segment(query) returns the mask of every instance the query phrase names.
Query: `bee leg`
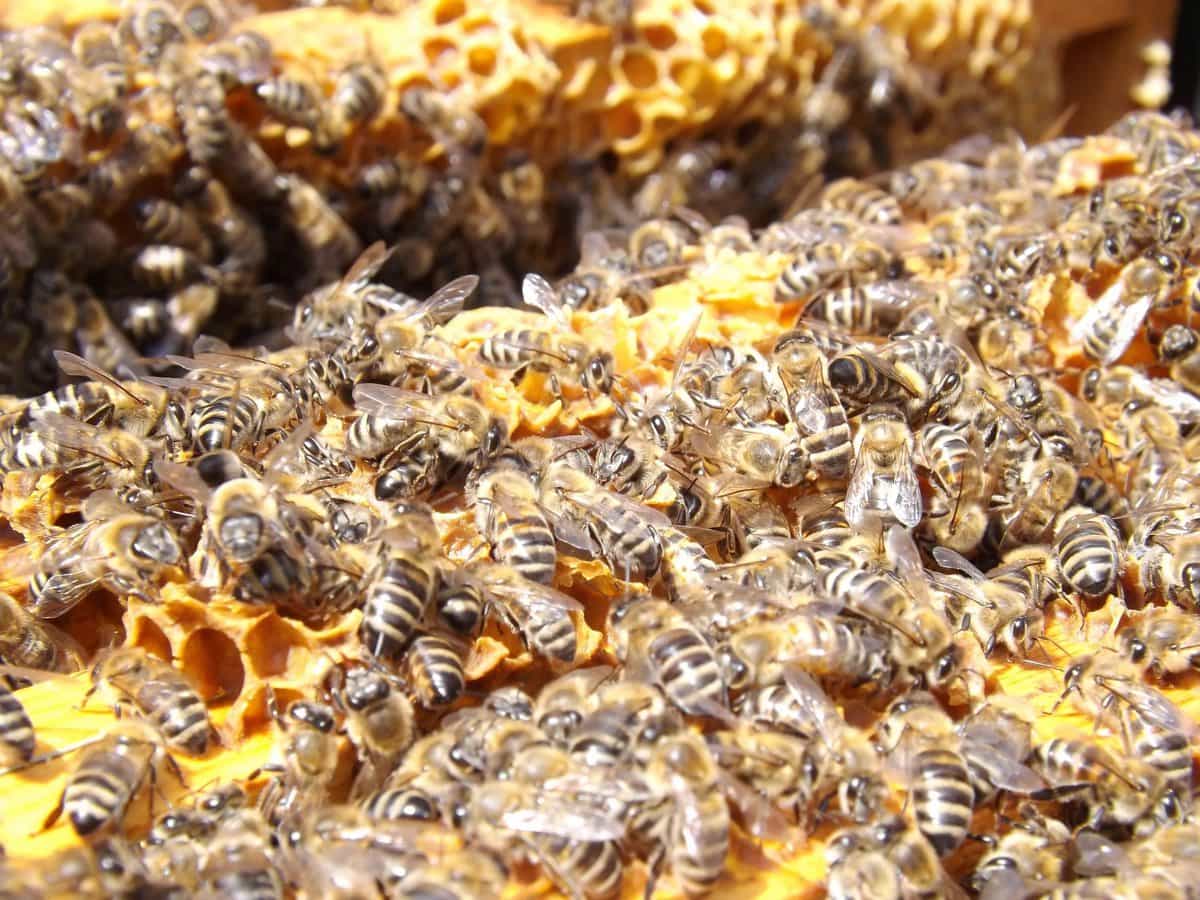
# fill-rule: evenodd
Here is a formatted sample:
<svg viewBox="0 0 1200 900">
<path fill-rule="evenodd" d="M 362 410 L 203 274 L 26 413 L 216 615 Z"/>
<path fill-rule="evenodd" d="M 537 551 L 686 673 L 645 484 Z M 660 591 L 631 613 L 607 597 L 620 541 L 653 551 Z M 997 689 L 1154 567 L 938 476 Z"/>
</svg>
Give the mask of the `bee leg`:
<svg viewBox="0 0 1200 900">
<path fill-rule="evenodd" d="M 63 796 L 61 793 L 59 799 L 54 807 L 43 821 L 41 827 L 29 836 L 34 837 L 48 830 L 57 822 L 63 811 Z"/>
<path fill-rule="evenodd" d="M 647 868 L 648 872 L 646 885 L 643 895 L 643 900 L 650 900 L 653 896 L 655 887 L 665 860 L 665 846 L 660 844 L 647 860 Z"/>
</svg>

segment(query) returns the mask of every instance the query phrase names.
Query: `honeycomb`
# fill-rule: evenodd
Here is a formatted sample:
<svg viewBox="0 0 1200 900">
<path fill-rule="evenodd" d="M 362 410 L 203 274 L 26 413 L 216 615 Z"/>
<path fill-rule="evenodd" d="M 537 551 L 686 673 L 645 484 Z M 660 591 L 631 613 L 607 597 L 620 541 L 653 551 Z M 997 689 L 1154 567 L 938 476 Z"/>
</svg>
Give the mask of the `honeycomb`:
<svg viewBox="0 0 1200 900">
<path fill-rule="evenodd" d="M 271 745 L 265 695 L 269 687 L 281 701 L 312 695 L 314 673 L 332 658 L 363 652 L 358 636 L 360 609 L 311 619 L 285 606 L 252 605 L 183 577 L 169 577 L 150 598 L 95 592 L 55 623 L 91 656 L 108 643 L 122 642 L 169 661 L 193 683 L 213 712 L 223 741 L 201 759 L 180 758 L 186 784 L 162 784 L 166 797 L 176 800 L 214 776 L 263 782 L 259 772 Z M 713 245 L 706 234 L 695 235 L 681 266 L 653 291 L 644 312 L 617 301 L 599 310 L 570 312 L 561 325 L 589 346 L 606 348 L 626 399 L 670 389 L 689 347 L 768 348 L 795 328 L 830 328 L 812 302 L 780 302 L 780 284 L 795 255 L 771 249 L 778 236 L 768 231 L 742 250 Z M 1009 273 L 1025 257 L 1004 240 L 1022 233 L 1028 208 L 1001 190 L 992 195 L 992 205 L 1013 204 L 988 235 L 988 259 L 996 274 L 998 295 L 1036 319 L 1033 346 L 994 346 L 972 335 L 991 365 L 1014 351 L 1046 368 L 1064 386 L 1081 392 L 1097 353 L 1083 324 L 1148 260 L 1163 268 L 1159 254 L 1187 256 L 1177 236 L 1164 235 L 1150 253 L 1105 259 L 1103 247 L 1083 266 L 1070 262 L 1088 231 L 1068 214 L 1036 239 L 1037 264 Z M 981 677 L 941 689 L 947 708 L 959 710 L 987 695 L 1012 697 L 1031 704 L 1035 744 L 1058 736 L 1096 740 L 1120 754 L 1121 741 L 1073 703 L 1064 702 L 1062 671 L 1082 653 L 1115 649 L 1117 637 L 1156 605 L 1133 560 L 1123 573 L 1125 583 L 1103 597 L 1054 600 L 1046 608 L 1045 639 L 1023 659 L 986 654 L 965 629 L 954 637 L 965 671 Z M 619 427 L 618 408 L 609 394 L 590 396 L 576 385 L 552 386 L 548 373 L 533 369 L 515 378 L 481 369 L 483 344 L 508 328 L 544 329 L 545 313 L 483 307 L 459 313 L 435 329 L 438 345 L 476 378 L 477 395 L 517 442 L 531 436 L 597 435 Z M 1197 133 L 1155 113 L 1123 119 L 1106 134 L 1023 150 L 1029 180 L 1070 210 L 1127 196 L 1121 191 L 1150 177 L 1147 162 L 1169 145 L 1200 148 Z M 827 825 L 782 844 L 736 829 L 724 873 L 712 890 L 723 896 L 818 896 L 826 871 Z M 0 508 L 11 533 L 0 586 L 28 604 L 29 567 L 81 510 L 80 497 L 62 489 L 61 477 L 18 470 L 7 473 Z M 1160 386 L 1177 377 L 1174 393 L 1144 395 L 1140 407 L 1172 409 L 1194 423 L 1186 372 L 1161 360 L 1158 346 L 1169 328 L 1189 322 L 1191 305 L 1172 298 L 1196 277 L 1187 262 L 1179 262 L 1164 301 L 1155 305 L 1106 360 L 1110 372 L 1136 365 Z M 612 604 L 639 588 L 621 581 L 604 560 L 560 556 L 553 584 L 583 605 L 574 621 L 578 650 L 572 666 L 621 661 L 622 652 L 604 628 Z M 11 858 L 48 855 L 79 840 L 65 823 L 37 830 L 70 768 L 68 756 L 0 777 L 19 811 L 0 824 L 0 836 Z M 19 693 L 37 729 L 42 752 L 60 749 L 101 732 L 112 719 L 108 710 L 83 701 L 87 678 L 54 676 Z M 507 683 L 536 688 L 564 669 L 537 656 L 494 620 L 471 646 L 464 671 L 479 696 Z M 1142 446 L 1130 442 L 1127 420 L 1139 407 L 1108 409 L 1100 398 L 1079 405 L 1080 417 L 1095 417 L 1109 452 L 1084 465 L 1115 485 L 1137 484 Z M 947 267 L 919 249 L 940 243 L 945 215 L 906 212 L 903 250 L 914 284 L 938 285 L 979 267 L 960 246 Z M 437 498 L 436 520 L 445 559 L 464 565 L 487 554 L 487 542 L 463 491 L 454 488 Z M 1200 714 L 1193 670 L 1165 680 L 1161 693 L 1191 718 Z M 557 889 L 549 876 L 517 868 L 511 875 L 510 896 L 540 895 Z M 349 479 L 331 488 L 344 498 L 368 497 L 374 467 L 359 461 Z M 951 878 L 968 876 L 982 849 L 969 843 L 942 861 Z M 319 434 L 333 443 L 345 441 L 351 419 L 328 410 Z M 641 863 L 629 864 L 622 896 L 642 894 L 647 874 Z M 765 499 L 783 490 L 794 500 L 819 492 L 815 483 L 759 489 Z M 1187 496 L 1160 498 L 1150 493 L 1187 518 L 1196 509 Z M 127 825 L 135 834 L 151 814 L 149 791 L 144 812 L 135 805 Z M 349 742 L 342 741 L 342 777 L 354 766 Z M 679 888 L 668 880 L 657 883 L 662 896 L 677 896 Z M 967 321 L 989 308 L 954 308 Z M 843 716 L 856 716 L 853 695 L 844 698 Z M 1175 465 L 1192 466 L 1190 442 Z M 198 547 L 189 567 L 197 574 L 204 555 Z M 998 143 L 992 149 L 1002 161 L 1011 148 Z M 663 503 L 656 493 L 645 500 L 651 508 Z"/>
<path fill-rule="evenodd" d="M 570 16 L 562 4 L 423 0 L 364 9 L 335 5 L 227 13 L 232 34 L 265 37 L 273 52 L 217 98 L 192 87 L 204 54 L 222 46 L 223 34 L 150 60 L 129 42 L 119 48 L 125 79 L 102 128 L 79 121 L 85 112 L 44 104 L 54 118 L 54 143 L 18 137 L 10 183 L 12 231 L 33 236 L 7 245 L 6 329 L 34 364 L 0 368 L 0 383 L 17 393 L 32 393 L 55 384 L 54 348 L 98 355 L 94 335 L 120 329 L 142 357 L 183 350 L 201 330 L 245 344 L 277 333 L 302 295 L 343 272 L 360 249 L 378 238 L 403 247 L 385 273 L 391 286 L 417 293 L 473 271 L 486 275 L 477 297 L 490 305 L 518 305 L 518 282 L 527 270 L 559 275 L 574 266 L 583 233 L 629 224 L 680 202 L 714 219 L 737 211 L 764 225 L 820 174 L 865 174 L 931 152 L 969 134 L 1013 128 L 1030 137 L 1045 133 L 1057 109 L 1056 62 L 1038 40 L 1029 2 L 866 2 L 843 5 L 636 3 L 630 26 L 617 30 Z M 195 165 L 213 169 L 239 215 L 266 235 L 264 250 L 240 256 L 225 217 L 201 221 L 208 238 L 188 244 L 181 271 L 145 270 L 139 250 L 160 246 L 139 223 L 139 204 L 151 198 L 182 203 L 190 213 L 205 209 L 185 187 Z M 5 23 L 16 29 L 48 24 L 64 32 L 12 31 L 13 58 L 72 52 L 63 42 L 85 23 L 116 22 L 128 33 L 151 3 L 72 3 L 49 13 L 44 4 L 15 2 L 5 6 Z M 348 64 L 378 69 L 386 88 L 376 113 L 327 133 L 309 123 L 310 109 L 273 110 L 262 93 L 280 76 L 328 108 Z M 402 105 L 420 89 L 431 89 L 459 124 L 486 130 L 485 146 L 463 151 Z M 225 153 L 210 159 L 199 134 L 227 114 L 236 130 Z M 364 200 L 365 178 L 397 163 L 403 183 Z M 36 99 L 65 91 L 85 104 L 89 85 L 45 84 L 23 75 Z M 901 115 L 869 105 L 869 91 L 905 97 Z M 300 217 L 309 185 L 328 202 Z M 17 48 L 23 34 L 47 42 L 40 48 Z M 129 138 L 149 121 L 164 130 Z M 127 352 L 119 355 L 132 372 L 139 364 Z M 47 268 L 68 278 L 48 283 Z"/>
</svg>

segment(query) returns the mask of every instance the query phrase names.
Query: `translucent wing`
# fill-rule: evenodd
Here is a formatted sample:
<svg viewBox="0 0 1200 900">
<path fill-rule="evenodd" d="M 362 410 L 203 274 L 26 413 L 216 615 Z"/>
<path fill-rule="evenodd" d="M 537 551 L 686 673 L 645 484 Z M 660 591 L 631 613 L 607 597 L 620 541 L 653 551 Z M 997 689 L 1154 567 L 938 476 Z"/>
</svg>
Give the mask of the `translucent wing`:
<svg viewBox="0 0 1200 900">
<path fill-rule="evenodd" d="M 1027 748 L 1020 738 L 988 722 L 970 722 L 964 729 L 962 745 L 963 755 L 969 763 L 986 773 L 987 780 L 998 788 L 1018 793 L 1029 794 L 1045 788 L 1045 781 L 1021 762 Z"/>
<path fill-rule="evenodd" d="M 159 479 L 187 496 L 205 504 L 211 496 L 211 489 L 196 470 L 189 466 L 164 459 L 156 458 L 153 462 L 153 468 Z"/>
<path fill-rule="evenodd" d="M 538 798 L 536 807 L 511 810 L 501 816 L 503 826 L 514 830 L 549 834 L 580 841 L 598 841 L 617 840 L 624 837 L 625 829 L 623 822 L 618 818 L 582 808 L 574 797 L 553 798 L 542 791 Z"/>
<path fill-rule="evenodd" d="M 1160 378 L 1151 378 L 1135 372 L 1134 375 L 1137 392 L 1152 400 L 1158 405 L 1163 407 L 1182 423 L 1188 424 L 1200 422 L 1200 399 L 1170 379 Z"/>
<path fill-rule="evenodd" d="M 1077 345 L 1082 344 L 1085 338 L 1091 334 L 1098 322 L 1113 315 L 1123 299 L 1124 293 L 1121 281 L 1118 279 L 1103 292 L 1085 311 L 1083 316 L 1071 327 L 1069 334 L 1071 342 Z"/>
<path fill-rule="evenodd" d="M 583 612 L 583 608 L 579 602 L 569 595 L 550 587 L 525 580 L 518 577 L 509 578 L 504 576 L 488 578 L 485 571 L 482 586 L 484 590 L 522 609 L 534 609 L 539 608 L 543 611 L 566 612 Z"/>
<path fill-rule="evenodd" d="M 370 282 L 392 255 L 394 248 L 389 249 L 383 241 L 377 241 L 364 250 L 350 267 L 342 280 L 343 285 L 354 287 L 358 287 Z"/>
<path fill-rule="evenodd" d="M 869 458 L 858 457 L 856 460 L 848 486 L 843 506 L 843 510 L 847 521 L 855 527 L 862 527 L 866 521 L 872 485 L 879 471 Z"/>
<path fill-rule="evenodd" d="M 89 379 L 104 383 L 118 390 L 140 405 L 148 405 L 148 401 L 138 396 L 125 387 L 119 380 L 90 363 L 79 355 L 63 350 L 54 350 L 53 355 L 63 373 L 67 375 Z"/>
<path fill-rule="evenodd" d="M 357 384 L 352 391 L 356 407 L 362 412 L 396 420 L 410 420 L 452 429 L 458 428 L 457 423 L 439 416 L 432 399 L 429 395 L 389 385 L 371 384 Z"/>
<path fill-rule="evenodd" d="M 1074 867 L 1079 876 L 1092 877 L 1110 875 L 1129 870 L 1132 865 L 1124 850 L 1119 846 L 1096 832 L 1083 830 L 1074 839 L 1075 862 Z"/>
<path fill-rule="evenodd" d="M 1111 341 L 1099 361 L 1104 365 L 1111 365 L 1124 353 L 1140 329 L 1154 301 L 1154 295 L 1144 295 L 1126 306 L 1121 313 Z"/>
<path fill-rule="evenodd" d="M 789 402 L 789 411 L 794 422 L 804 434 L 813 435 L 825 430 L 831 423 L 830 409 L 840 405 L 840 400 L 825 382 L 820 358 L 814 360 L 800 383 L 792 383 L 786 378 L 784 382 Z"/>
<path fill-rule="evenodd" d="M 932 553 L 933 559 L 943 568 L 960 572 L 975 581 L 985 581 L 986 577 L 982 571 L 958 552 L 946 547 L 938 546 L 933 548 Z"/>
<path fill-rule="evenodd" d="M 922 501 L 919 483 L 908 452 L 902 450 L 898 455 L 896 475 L 890 482 L 886 497 L 888 507 L 899 522 L 909 528 L 915 527 L 922 519 Z"/>
<path fill-rule="evenodd" d="M 434 325 L 447 322 L 463 309 L 466 301 L 478 286 L 479 278 L 475 275 L 467 275 L 456 279 L 444 285 L 417 307 L 411 318 L 422 318 Z"/>
<path fill-rule="evenodd" d="M 559 327 L 565 329 L 569 327 L 567 316 L 560 298 L 548 280 L 540 274 L 528 273 L 522 283 L 522 298 L 525 304 L 541 312 Z"/>
</svg>

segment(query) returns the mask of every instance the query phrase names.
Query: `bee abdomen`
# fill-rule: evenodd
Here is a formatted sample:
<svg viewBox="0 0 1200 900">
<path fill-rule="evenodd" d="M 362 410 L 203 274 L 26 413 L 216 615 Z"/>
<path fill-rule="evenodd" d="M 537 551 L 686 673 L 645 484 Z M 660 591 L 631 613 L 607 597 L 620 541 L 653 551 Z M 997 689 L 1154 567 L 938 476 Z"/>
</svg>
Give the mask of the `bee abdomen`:
<svg viewBox="0 0 1200 900">
<path fill-rule="evenodd" d="M 422 790 L 410 787 L 381 790 L 367 799 L 363 806 L 364 810 L 371 818 L 384 821 L 417 820 L 432 820 L 437 818 L 438 810 L 434 800 Z"/>
<path fill-rule="evenodd" d="M 408 645 L 427 608 L 433 586 L 431 573 L 419 564 L 401 557 L 388 559 L 379 578 L 367 596 L 360 634 L 369 652 L 377 658 L 392 659 L 399 655 Z"/>
<path fill-rule="evenodd" d="M 702 715 L 712 704 L 725 705 L 726 693 L 722 672 L 712 648 L 693 630 L 685 628 L 667 630 L 654 639 L 648 647 L 648 655 L 666 694 L 686 713 Z"/>
<path fill-rule="evenodd" d="M 931 749 L 920 752 L 914 761 L 915 768 L 913 794 L 917 822 L 920 829 L 940 856 L 944 856 L 958 847 L 966 836 L 973 807 L 973 794 L 967 769 L 959 755 L 945 749 Z"/>
<path fill-rule="evenodd" d="M 34 728 L 27 712 L 17 697 L 6 688 L 0 687 L 0 743 L 8 752 L 0 752 L 0 760 L 4 760 L 7 765 L 17 761 L 27 761 L 32 758 L 36 743 Z"/>
<path fill-rule="evenodd" d="M 211 731 L 206 707 L 198 695 L 186 685 L 154 680 L 143 683 L 136 696 L 137 704 L 147 712 L 152 724 L 156 726 L 169 744 L 191 755 L 201 755 L 206 752 Z"/>
<path fill-rule="evenodd" d="M 111 753 L 106 753 L 98 758 L 91 758 L 68 783 L 64 790 L 63 807 L 77 835 L 87 836 L 120 819 L 140 779 L 133 764 L 128 760 Z"/>
<path fill-rule="evenodd" d="M 615 895 L 621 884 L 623 865 L 615 841 L 576 841 L 560 837 L 548 836 L 545 840 L 547 854 L 556 859 L 564 870 L 573 874 L 576 882 L 589 900 L 601 900 Z"/>
<path fill-rule="evenodd" d="M 465 677 L 462 660 L 456 646 L 438 635 L 422 635 L 412 642 L 406 660 L 410 679 L 419 702 L 426 707 L 444 706 L 454 702 L 462 693 L 465 688 Z"/>
<path fill-rule="evenodd" d="M 539 516 L 527 515 L 506 521 L 495 547 L 495 554 L 498 559 L 513 568 L 524 577 L 534 582 L 550 585 L 553 580 L 557 559 L 554 537 L 545 520 Z"/>
<path fill-rule="evenodd" d="M 1103 519 L 1089 518 L 1070 524 L 1060 537 L 1056 549 L 1059 566 L 1064 578 L 1078 592 L 1089 597 L 1101 597 L 1113 590 L 1117 578 L 1120 560 L 1120 549 L 1112 532 L 1103 523 Z"/>
</svg>

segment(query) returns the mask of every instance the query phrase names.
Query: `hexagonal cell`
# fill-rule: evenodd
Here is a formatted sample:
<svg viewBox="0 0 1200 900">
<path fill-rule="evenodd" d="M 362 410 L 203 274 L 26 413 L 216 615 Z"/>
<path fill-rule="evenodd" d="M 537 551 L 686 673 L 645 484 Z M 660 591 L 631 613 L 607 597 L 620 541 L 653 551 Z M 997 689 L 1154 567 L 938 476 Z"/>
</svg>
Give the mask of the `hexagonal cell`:
<svg viewBox="0 0 1200 900">
<path fill-rule="evenodd" d="M 466 5 L 465 0 L 439 0 L 433 8 L 433 19 L 436 25 L 442 26 L 462 17 L 466 11 Z"/>
<path fill-rule="evenodd" d="M 307 638 L 297 627 L 276 615 L 266 615 L 250 627 L 244 636 L 243 644 L 252 672 L 257 676 L 263 678 L 282 675 L 287 672 L 292 651 L 296 648 L 307 644 Z"/>
<path fill-rule="evenodd" d="M 728 39 L 723 28 L 715 24 L 710 24 L 702 31 L 702 44 L 705 54 L 711 59 L 716 59 L 723 55 L 728 48 Z"/>
<path fill-rule="evenodd" d="M 486 43 L 477 42 L 470 45 L 467 50 L 467 60 L 469 69 L 477 75 L 488 77 L 495 73 L 497 62 L 497 54 L 494 47 Z"/>
<path fill-rule="evenodd" d="M 658 23 L 644 26 L 641 31 L 642 37 L 652 49 L 660 51 L 667 50 L 675 44 L 678 38 L 673 26 L 668 23 Z"/>
<path fill-rule="evenodd" d="M 245 681 L 245 672 L 241 654 L 233 640 L 223 633 L 211 628 L 201 628 L 188 635 L 179 654 L 180 668 L 187 675 L 206 702 L 220 701 L 227 702 L 237 698 L 241 692 Z"/>
<path fill-rule="evenodd" d="M 628 140 L 637 136 L 642 131 L 642 120 L 635 101 L 630 100 L 619 104 L 606 111 L 604 118 L 605 131 L 608 137 L 612 141 Z"/>
<path fill-rule="evenodd" d="M 660 77 L 657 59 L 648 53 L 630 50 L 622 55 L 618 64 L 621 72 L 628 83 L 633 87 L 639 89 L 648 89 L 657 83 Z"/>
<path fill-rule="evenodd" d="M 158 625 L 148 616 L 141 615 L 133 618 L 127 627 L 128 634 L 127 644 L 139 647 L 151 654 L 165 661 L 171 661 L 174 656 L 170 640 Z"/>
</svg>

